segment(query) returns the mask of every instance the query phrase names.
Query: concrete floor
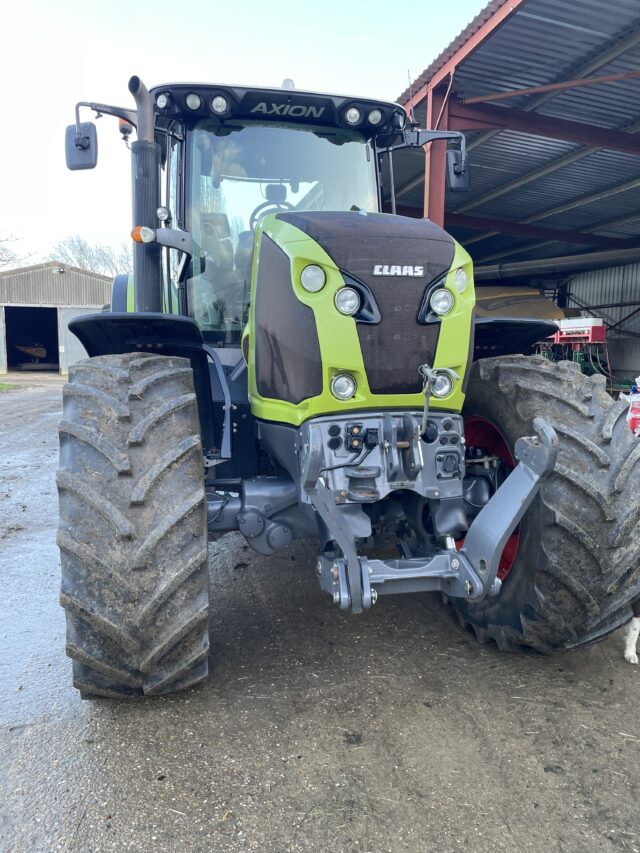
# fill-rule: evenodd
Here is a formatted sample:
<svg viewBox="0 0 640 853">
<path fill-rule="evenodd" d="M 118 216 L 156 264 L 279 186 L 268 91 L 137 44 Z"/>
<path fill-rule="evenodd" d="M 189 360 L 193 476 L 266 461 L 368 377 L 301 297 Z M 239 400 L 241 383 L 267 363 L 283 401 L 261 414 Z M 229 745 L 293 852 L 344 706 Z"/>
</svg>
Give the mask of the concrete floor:
<svg viewBox="0 0 640 853">
<path fill-rule="evenodd" d="M 302 542 L 278 558 L 261 559 L 232 535 L 211 546 L 212 672 L 205 686 L 182 695 L 135 704 L 81 701 L 70 685 L 70 664 L 64 655 L 64 618 L 57 603 L 59 566 L 55 544 L 57 423 L 60 405 L 60 381 L 0 395 L 0 851 L 222 851 L 373 853 L 474 851 L 640 851 L 640 669 L 624 663 L 620 633 L 596 647 L 553 657 L 502 654 L 493 646 L 479 646 L 434 596 L 384 598 L 371 612 L 358 618 L 340 613 L 316 587 L 311 546 Z"/>
</svg>

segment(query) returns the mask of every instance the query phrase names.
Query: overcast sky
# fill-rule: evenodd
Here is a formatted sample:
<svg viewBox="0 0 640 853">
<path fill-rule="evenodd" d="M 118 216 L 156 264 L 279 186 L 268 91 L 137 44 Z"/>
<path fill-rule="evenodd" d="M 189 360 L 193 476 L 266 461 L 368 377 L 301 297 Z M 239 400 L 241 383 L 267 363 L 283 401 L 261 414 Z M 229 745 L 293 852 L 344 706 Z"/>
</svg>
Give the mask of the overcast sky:
<svg viewBox="0 0 640 853">
<path fill-rule="evenodd" d="M 75 101 L 87 100 L 132 107 L 133 103 L 126 86 L 130 75 L 138 74 L 148 86 L 169 82 L 193 81 L 278 86 L 286 76 L 295 79 L 295 88 L 394 99 L 406 88 L 408 69 L 414 79 L 485 5 L 485 0 L 458 0 L 454 5 L 437 0 L 397 3 L 374 0 L 326 0 L 317 4 L 296 0 L 225 2 L 150 0 L 94 2 L 74 0 L 20 0 L 4 12 L 0 71 L 5 101 L 0 142 L 0 233 L 22 238 L 13 247 L 21 255 L 31 254 L 30 263 L 45 258 L 54 242 L 76 232 L 91 242 L 115 245 L 130 237 L 130 163 L 115 120 L 105 116 L 98 121 L 99 161 L 96 171 L 68 172 L 64 160 L 64 129 L 73 122 Z"/>
</svg>

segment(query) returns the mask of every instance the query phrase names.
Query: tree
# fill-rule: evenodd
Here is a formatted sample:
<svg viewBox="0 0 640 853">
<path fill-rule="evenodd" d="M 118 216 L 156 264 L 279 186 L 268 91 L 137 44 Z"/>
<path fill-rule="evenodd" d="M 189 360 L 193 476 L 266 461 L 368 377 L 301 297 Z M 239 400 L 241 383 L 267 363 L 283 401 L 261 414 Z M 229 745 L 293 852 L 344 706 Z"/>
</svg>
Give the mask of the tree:
<svg viewBox="0 0 640 853">
<path fill-rule="evenodd" d="M 18 239 L 0 232 L 0 268 L 19 263 L 19 257 L 13 250 L 10 244 Z"/>
<path fill-rule="evenodd" d="M 124 242 L 117 248 L 101 244 L 93 245 L 77 234 L 65 238 L 54 244 L 47 259 L 57 261 L 89 271 L 113 277 L 118 274 L 128 274 L 132 272 L 132 257 L 129 245 Z"/>
</svg>

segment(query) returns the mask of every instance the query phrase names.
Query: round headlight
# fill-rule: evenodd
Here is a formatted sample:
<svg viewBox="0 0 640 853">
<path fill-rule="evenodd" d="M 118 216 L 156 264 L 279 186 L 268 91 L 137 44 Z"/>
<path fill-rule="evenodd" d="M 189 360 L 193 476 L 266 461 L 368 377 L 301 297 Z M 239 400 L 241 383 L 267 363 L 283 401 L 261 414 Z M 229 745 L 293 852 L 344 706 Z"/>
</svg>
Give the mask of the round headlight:
<svg viewBox="0 0 640 853">
<path fill-rule="evenodd" d="M 434 291 L 431 296 L 429 302 L 431 310 L 438 315 L 444 315 L 448 313 L 453 306 L 453 295 L 447 290 L 443 288 L 439 288 Z"/>
<path fill-rule="evenodd" d="M 331 391 L 334 397 L 340 400 L 347 400 L 354 396 L 356 389 L 356 383 L 353 377 L 348 374 L 339 374 L 332 379 L 331 386 Z"/>
<path fill-rule="evenodd" d="M 465 270 L 461 267 L 456 270 L 455 277 L 455 281 L 456 289 L 461 293 L 464 291 L 468 283 L 468 276 Z"/>
<path fill-rule="evenodd" d="M 314 293 L 320 291 L 324 286 L 326 282 L 326 276 L 324 271 L 319 265 L 312 264 L 305 267 L 302 271 L 300 280 L 303 287 L 306 291 Z"/>
<path fill-rule="evenodd" d="M 221 95 L 217 95 L 212 98 L 211 104 L 212 111 L 218 114 L 222 114 L 228 111 L 228 103 L 225 97 Z"/>
<path fill-rule="evenodd" d="M 361 114 L 360 110 L 356 107 L 350 107 L 345 114 L 345 118 L 348 123 L 352 125 L 357 125 L 361 118 Z"/>
<path fill-rule="evenodd" d="M 186 104 L 188 108 L 192 110 L 199 110 L 202 104 L 202 100 L 198 94 L 191 93 L 186 96 Z"/>
<path fill-rule="evenodd" d="M 354 289 L 350 287 L 344 287 L 336 292 L 334 299 L 336 307 L 342 314 L 349 315 L 353 315 L 359 310 L 361 302 L 359 293 Z"/>
<path fill-rule="evenodd" d="M 157 96 L 156 100 L 156 104 L 159 109 L 166 109 L 170 104 L 171 99 L 169 94 L 165 93 L 162 93 Z"/>
<path fill-rule="evenodd" d="M 440 398 L 448 396 L 451 392 L 453 387 L 453 381 L 446 373 L 439 373 L 431 387 L 431 393 L 435 396 Z"/>
<path fill-rule="evenodd" d="M 368 122 L 373 125 L 377 125 L 381 122 L 382 118 L 382 112 L 378 109 L 373 109 L 368 115 Z"/>
</svg>

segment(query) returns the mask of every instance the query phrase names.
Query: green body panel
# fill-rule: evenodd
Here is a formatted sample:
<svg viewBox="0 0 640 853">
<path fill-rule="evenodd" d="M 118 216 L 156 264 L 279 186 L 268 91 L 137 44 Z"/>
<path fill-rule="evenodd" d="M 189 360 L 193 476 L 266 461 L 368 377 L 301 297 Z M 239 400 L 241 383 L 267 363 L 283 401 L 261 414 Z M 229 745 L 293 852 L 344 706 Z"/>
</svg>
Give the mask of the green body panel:
<svg viewBox="0 0 640 853">
<path fill-rule="evenodd" d="M 421 393 L 401 395 L 373 394 L 369 388 L 355 320 L 340 313 L 334 305 L 335 292 L 345 285 L 342 275 L 330 257 L 315 241 L 302 231 L 272 214 L 263 219 L 257 228 L 252 279 L 251 302 L 248 328 L 244 333 L 249 335 L 248 386 L 252 413 L 259 418 L 298 426 L 308 419 L 326 414 L 366 410 L 418 410 L 424 407 L 424 397 Z M 321 394 L 307 399 L 298 404 L 260 396 L 257 390 L 255 368 L 255 293 L 259 270 L 260 242 L 264 234 L 270 237 L 291 260 L 291 299 L 297 299 L 311 308 L 314 314 L 322 360 L 323 390 Z M 466 251 L 456 243 L 452 265 L 446 280 L 446 286 L 454 296 L 454 307 L 442 320 L 434 366 L 452 368 L 460 377 L 450 395 L 442 400 L 432 397 L 430 406 L 435 410 L 459 412 L 464 402 L 463 381 L 468 365 L 475 302 L 472 263 Z M 348 371 L 355 379 L 358 387 L 355 396 L 343 403 L 330 393 L 330 384 L 334 375 Z M 327 276 L 326 285 L 318 293 L 309 293 L 300 285 L 300 274 L 307 265 L 312 263 L 322 266 Z M 455 271 L 462 266 L 468 275 L 468 284 L 461 295 L 455 285 Z"/>
<path fill-rule="evenodd" d="M 134 279 L 132 274 L 129 273 L 127 285 L 127 313 L 131 313 L 135 312 L 135 302 Z M 172 286 L 172 314 L 179 314 L 178 305 L 178 297 L 177 290 Z M 167 303 L 166 288 L 163 287 L 163 309 L 164 313 L 169 313 Z"/>
</svg>

